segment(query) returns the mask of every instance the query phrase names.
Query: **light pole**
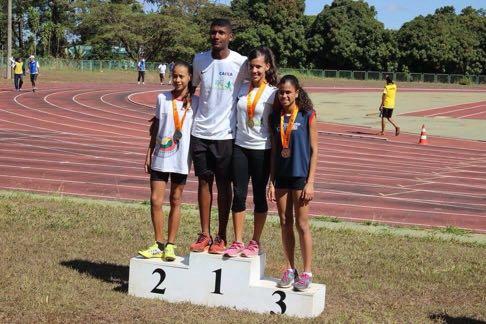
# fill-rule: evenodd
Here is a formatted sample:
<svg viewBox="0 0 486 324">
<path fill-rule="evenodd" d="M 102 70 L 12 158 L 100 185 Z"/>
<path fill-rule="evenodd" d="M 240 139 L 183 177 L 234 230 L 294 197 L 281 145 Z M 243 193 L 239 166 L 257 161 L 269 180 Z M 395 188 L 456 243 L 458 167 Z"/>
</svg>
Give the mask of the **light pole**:
<svg viewBox="0 0 486 324">
<path fill-rule="evenodd" d="M 10 60 L 9 60 L 12 56 L 12 0 L 8 0 L 8 6 L 7 33 L 7 63 L 7 79 L 11 79 L 11 75 Z"/>
</svg>

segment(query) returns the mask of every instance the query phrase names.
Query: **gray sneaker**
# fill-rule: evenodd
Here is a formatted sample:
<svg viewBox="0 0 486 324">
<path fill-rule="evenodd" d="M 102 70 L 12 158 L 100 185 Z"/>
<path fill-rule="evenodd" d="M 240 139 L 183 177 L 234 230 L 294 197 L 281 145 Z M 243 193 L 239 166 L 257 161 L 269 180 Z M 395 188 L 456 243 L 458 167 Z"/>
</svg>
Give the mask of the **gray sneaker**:
<svg viewBox="0 0 486 324">
<path fill-rule="evenodd" d="M 293 285 L 294 289 L 298 290 L 299 291 L 304 291 L 309 288 L 309 287 L 312 282 L 312 276 L 310 276 L 306 273 L 302 273 L 302 274 L 298 276 L 297 280 L 295 281 Z"/>
<path fill-rule="evenodd" d="M 290 288 L 295 281 L 296 276 L 297 278 L 297 271 L 294 269 L 287 269 L 283 274 L 280 280 L 278 281 L 277 286 L 277 287 L 284 288 Z"/>
</svg>

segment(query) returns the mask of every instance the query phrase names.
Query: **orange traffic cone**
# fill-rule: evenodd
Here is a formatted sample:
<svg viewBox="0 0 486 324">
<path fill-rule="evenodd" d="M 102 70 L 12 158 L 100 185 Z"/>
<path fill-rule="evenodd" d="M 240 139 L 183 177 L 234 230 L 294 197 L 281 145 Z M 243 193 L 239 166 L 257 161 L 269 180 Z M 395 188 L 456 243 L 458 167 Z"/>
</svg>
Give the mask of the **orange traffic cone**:
<svg viewBox="0 0 486 324">
<path fill-rule="evenodd" d="M 426 125 L 422 125 L 420 137 L 418 144 L 425 145 L 427 145 L 428 144 L 426 131 L 425 126 Z"/>
</svg>

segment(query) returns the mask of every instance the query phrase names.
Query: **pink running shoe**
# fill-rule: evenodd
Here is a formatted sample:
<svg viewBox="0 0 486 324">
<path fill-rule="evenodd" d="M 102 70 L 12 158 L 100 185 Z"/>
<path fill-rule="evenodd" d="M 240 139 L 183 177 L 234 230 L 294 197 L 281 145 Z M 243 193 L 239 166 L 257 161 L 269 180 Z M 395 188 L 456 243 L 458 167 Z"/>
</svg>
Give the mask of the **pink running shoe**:
<svg viewBox="0 0 486 324">
<path fill-rule="evenodd" d="M 233 257 L 239 255 L 241 251 L 243 251 L 245 247 L 243 243 L 234 241 L 229 248 L 227 248 L 224 252 L 224 256 L 231 257 Z"/>
<path fill-rule="evenodd" d="M 252 257 L 256 256 L 260 254 L 260 246 L 258 242 L 254 240 L 250 240 L 250 241 L 246 247 L 245 247 L 241 253 L 241 256 L 244 257 Z"/>
</svg>

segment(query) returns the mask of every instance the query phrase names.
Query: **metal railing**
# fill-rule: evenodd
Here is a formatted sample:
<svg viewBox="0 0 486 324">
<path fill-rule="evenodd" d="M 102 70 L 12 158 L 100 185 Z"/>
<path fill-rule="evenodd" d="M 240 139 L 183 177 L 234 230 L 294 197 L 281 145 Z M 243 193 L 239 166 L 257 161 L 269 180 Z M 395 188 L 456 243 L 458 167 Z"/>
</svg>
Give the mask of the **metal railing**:
<svg viewBox="0 0 486 324">
<path fill-rule="evenodd" d="M 463 84 L 486 84 L 486 75 L 473 75 L 451 74 L 401 72 L 371 71 L 334 70 L 280 68 L 280 74 L 297 74 L 305 76 L 321 78 L 333 78 L 357 80 L 383 80 L 386 75 L 391 75 L 393 79 L 399 82 L 417 82 Z M 55 70 L 69 70 L 92 71 L 117 70 L 134 70 L 136 67 L 136 62 L 132 60 L 80 60 L 68 59 L 46 58 L 37 58 L 42 69 Z M 146 62 L 146 70 L 155 70 L 160 63 L 158 62 Z M 4 57 L 0 57 L 0 64 L 4 70 L 7 65 L 7 59 Z"/>
</svg>

